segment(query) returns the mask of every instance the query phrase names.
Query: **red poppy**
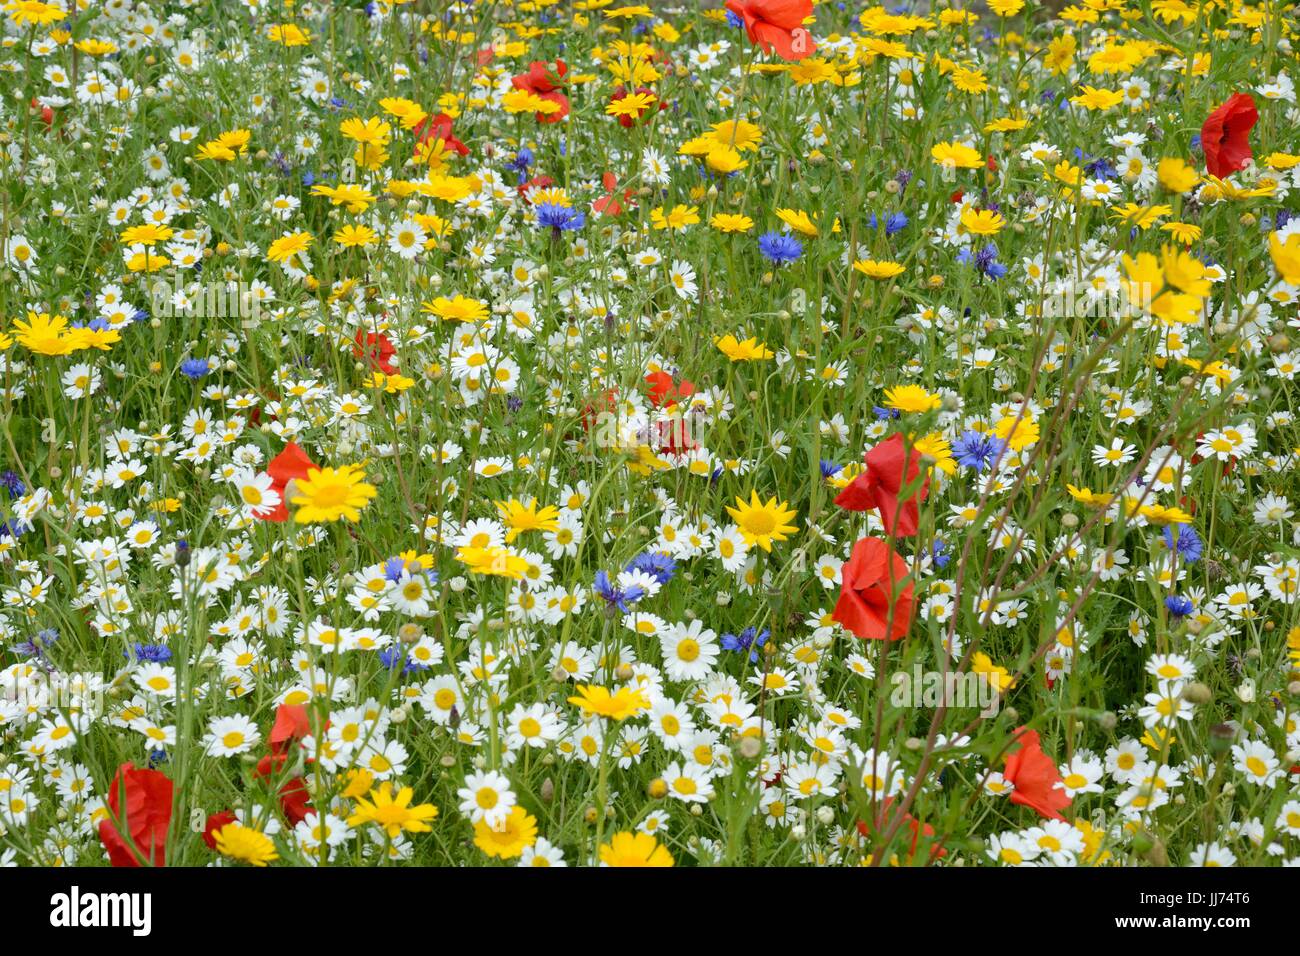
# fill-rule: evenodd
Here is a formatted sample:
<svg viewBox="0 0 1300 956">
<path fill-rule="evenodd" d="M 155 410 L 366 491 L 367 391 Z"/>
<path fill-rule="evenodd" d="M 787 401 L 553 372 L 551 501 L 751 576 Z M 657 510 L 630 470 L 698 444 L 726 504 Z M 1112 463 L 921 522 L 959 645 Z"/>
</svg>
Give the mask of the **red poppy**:
<svg viewBox="0 0 1300 956">
<path fill-rule="evenodd" d="M 453 134 L 453 120 L 446 113 L 441 113 L 433 117 L 427 118 L 414 128 L 418 143 L 424 143 L 431 140 L 441 139 L 445 147 L 462 156 L 469 154 L 469 149 L 457 138 Z"/>
<path fill-rule="evenodd" d="M 920 837 L 931 838 L 935 836 L 935 830 L 930 824 L 922 824 L 909 813 L 904 815 L 904 820 L 912 831 L 912 840 L 907 854 L 909 862 L 915 857 Z M 869 821 L 859 820 L 856 825 L 859 832 L 863 837 L 869 837 L 873 831 Z M 937 852 L 931 855 L 931 859 L 947 856 L 947 849 L 939 848 Z M 882 807 L 887 812 L 894 802 L 894 797 L 883 800 Z"/>
<path fill-rule="evenodd" d="M 238 821 L 234 812 L 230 810 L 224 810 L 208 816 L 201 836 L 205 844 L 212 850 L 216 850 L 215 834 L 224 827 Z"/>
<path fill-rule="evenodd" d="M 1258 112 L 1254 99 L 1248 94 L 1236 93 L 1208 116 L 1201 130 L 1201 145 L 1205 156 L 1207 172 L 1216 177 L 1223 178 L 1243 168 L 1253 155 L 1247 138 L 1258 119 Z"/>
<path fill-rule="evenodd" d="M 111 814 L 99 824 L 99 835 L 113 867 L 139 867 L 144 860 L 155 866 L 165 866 L 165 846 L 172 813 L 173 783 L 165 774 L 153 769 L 137 768 L 131 763 L 124 763 L 119 768 L 110 786 L 107 802 Z M 119 822 L 124 824 L 130 839 L 124 838 L 118 827 Z"/>
<path fill-rule="evenodd" d="M 41 120 L 47 128 L 52 127 L 54 119 L 54 110 L 48 106 L 41 106 Z M 39 103 L 36 98 L 32 98 L 30 105 L 32 109 L 38 108 Z"/>
<path fill-rule="evenodd" d="M 662 407 L 666 405 L 675 403 L 695 393 L 695 386 L 688 380 L 682 379 L 679 384 L 674 382 L 673 377 L 664 371 L 655 371 L 647 374 L 646 381 L 649 386 L 648 395 L 654 407 Z"/>
<path fill-rule="evenodd" d="M 1016 741 L 1020 746 L 1007 756 L 1003 774 L 1005 780 L 1014 786 L 1010 798 L 1013 803 L 1030 807 L 1044 817 L 1060 820 L 1064 819 L 1059 811 L 1070 805 L 1072 798 L 1060 785 L 1062 781 L 1054 761 L 1042 751 L 1038 732 L 1021 727 L 1016 733 Z"/>
<path fill-rule="evenodd" d="M 281 785 L 278 791 L 281 809 L 285 817 L 294 825 L 303 821 L 310 810 L 310 794 L 306 788 L 304 778 L 294 776 Z M 269 781 L 283 769 L 288 759 L 288 754 L 279 753 L 263 756 L 253 772 L 253 779 Z"/>
<path fill-rule="evenodd" d="M 360 359 L 364 358 L 368 364 L 388 375 L 394 374 L 397 370 L 390 361 L 396 353 L 395 347 L 384 333 L 368 333 L 363 330 L 357 330 L 353 355 Z"/>
<path fill-rule="evenodd" d="M 928 479 L 900 506 L 899 497 L 904 485 L 913 486 L 920 474 L 920 452 L 906 447 L 902 434 L 896 434 L 871 449 L 864 458 L 866 468 L 835 498 L 835 504 L 850 511 L 879 510 L 886 532 L 894 536 L 912 536 L 918 532 L 919 506 L 928 493 Z"/>
<path fill-rule="evenodd" d="M 802 24 L 813 12 L 812 0 L 727 0 L 725 8 L 743 21 L 750 41 L 760 46 L 765 53 L 774 51 L 784 60 L 798 60 L 815 53 L 816 47 L 811 36 Z"/>
<path fill-rule="evenodd" d="M 277 507 L 262 517 L 273 522 L 282 522 L 288 519 L 287 496 L 287 486 L 291 481 L 304 479 L 311 471 L 319 469 L 296 443 L 290 442 L 268 465 L 267 472 L 272 479 L 272 488 L 280 495 L 281 501 Z"/>
<path fill-rule="evenodd" d="M 622 191 L 621 200 L 618 194 L 617 179 L 612 172 L 604 172 L 602 182 L 607 194 L 593 202 L 592 207 L 593 212 L 608 216 L 619 216 L 624 210 L 623 203 L 629 203 L 634 191 L 629 188 Z"/>
<path fill-rule="evenodd" d="M 310 725 L 305 705 L 280 704 L 277 709 L 275 721 L 268 742 L 273 754 L 284 754 L 293 741 L 302 739 L 310 734 Z"/>
<path fill-rule="evenodd" d="M 831 618 L 861 638 L 897 640 L 905 636 L 909 627 L 914 605 L 914 589 L 910 580 L 903 586 L 910 572 L 905 561 L 885 540 L 867 536 L 854 545 L 849 561 L 843 563 L 841 593 Z"/>
<path fill-rule="evenodd" d="M 954 204 L 960 204 L 964 198 L 964 190 L 957 190 L 950 195 L 950 202 Z"/>
<path fill-rule="evenodd" d="M 530 190 L 537 189 L 545 189 L 554 185 L 554 178 L 547 176 L 538 176 L 530 179 L 516 187 L 517 191 L 524 200 L 530 204 L 532 200 L 528 200 L 527 194 Z"/>
<path fill-rule="evenodd" d="M 495 50 L 490 46 L 479 50 L 475 54 L 475 58 L 477 65 L 482 66 L 486 65 L 492 61 L 495 56 Z"/>
<path fill-rule="evenodd" d="M 525 90 L 559 106 L 560 110 L 549 113 L 537 112 L 536 117 L 540 123 L 558 123 L 571 111 L 568 98 L 558 91 L 564 84 L 564 78 L 568 71 L 567 65 L 561 60 L 556 60 L 554 64 L 542 61 L 533 61 L 530 65 L 528 72 L 512 77 L 512 84 L 516 89 Z"/>
<path fill-rule="evenodd" d="M 618 122 L 625 128 L 631 129 L 637 122 L 650 117 L 653 113 L 666 108 L 667 102 L 659 100 L 657 108 L 652 103 L 640 110 L 635 117 L 627 115 L 619 115 Z M 619 101 L 628 96 L 629 92 L 625 86 L 619 85 L 612 93 L 610 99 L 611 103 Z M 654 95 L 654 90 L 648 87 L 638 87 L 633 93 Z"/>
</svg>

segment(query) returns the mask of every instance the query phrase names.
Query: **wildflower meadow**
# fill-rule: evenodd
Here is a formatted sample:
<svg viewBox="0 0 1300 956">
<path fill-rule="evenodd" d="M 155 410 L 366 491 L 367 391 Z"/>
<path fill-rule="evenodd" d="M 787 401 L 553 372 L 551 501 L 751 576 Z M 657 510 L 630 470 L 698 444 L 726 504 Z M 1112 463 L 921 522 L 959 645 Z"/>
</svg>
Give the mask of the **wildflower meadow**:
<svg viewBox="0 0 1300 956">
<path fill-rule="evenodd" d="M 1294 81 L 1300 10 L 1281 0 L 938 0 L 934 2 L 517 0 L 0 0 L 0 867 L 1284 867 L 1300 865 L 1300 128 Z"/>
</svg>

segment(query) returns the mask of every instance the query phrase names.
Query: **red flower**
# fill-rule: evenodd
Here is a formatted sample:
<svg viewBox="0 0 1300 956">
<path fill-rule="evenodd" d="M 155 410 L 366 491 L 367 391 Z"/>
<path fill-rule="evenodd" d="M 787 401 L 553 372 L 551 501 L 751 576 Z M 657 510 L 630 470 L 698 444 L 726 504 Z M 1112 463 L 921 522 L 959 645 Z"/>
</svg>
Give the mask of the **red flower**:
<svg viewBox="0 0 1300 956">
<path fill-rule="evenodd" d="M 543 176 L 534 177 L 521 184 L 516 187 L 517 191 L 530 205 L 532 201 L 527 198 L 527 193 L 533 189 L 545 189 L 555 184 L 553 177 Z"/>
<path fill-rule="evenodd" d="M 646 380 L 650 387 L 648 395 L 654 407 L 662 407 L 666 405 L 675 403 L 695 393 L 695 386 L 688 380 L 682 379 L 679 384 L 675 384 L 671 374 L 661 371 L 647 373 Z"/>
<path fill-rule="evenodd" d="M 277 708 L 275 721 L 268 742 L 273 754 L 284 754 L 293 740 L 300 740 L 310 734 L 310 725 L 305 705 L 280 704 Z"/>
<path fill-rule="evenodd" d="M 1058 820 L 1064 819 L 1059 811 L 1070 805 L 1072 798 L 1059 785 L 1062 781 L 1054 761 L 1042 751 L 1037 731 L 1021 728 L 1016 733 L 1016 742 L 1021 746 L 1007 756 L 1003 775 L 1005 780 L 1015 786 L 1009 797 L 1013 803 L 1030 807 L 1045 817 Z"/>
<path fill-rule="evenodd" d="M 886 541 L 868 536 L 854 545 L 849 561 L 843 563 L 841 593 L 832 617 L 860 638 L 898 640 L 906 635 L 914 607 L 914 589 L 910 580 L 902 587 L 909 574 L 907 563 Z"/>
<path fill-rule="evenodd" d="M 1245 167 L 1246 163 L 1253 155 L 1247 138 L 1258 119 L 1258 112 L 1254 99 L 1248 94 L 1236 93 L 1209 115 L 1201 129 L 1201 145 L 1205 155 L 1207 171 L 1213 176 L 1223 178 Z"/>
<path fill-rule="evenodd" d="M 48 106 L 41 106 L 41 120 L 47 128 L 52 127 L 54 119 L 54 110 Z M 32 98 L 30 105 L 32 109 L 38 108 L 39 103 L 36 98 Z"/>
<path fill-rule="evenodd" d="M 128 762 L 120 766 L 110 786 L 107 801 L 111 816 L 99 824 L 99 835 L 113 867 L 140 867 L 142 860 L 156 866 L 165 866 L 165 846 L 172 813 L 173 783 L 164 773 L 150 769 L 138 769 Z M 118 827 L 119 822 L 124 823 L 128 836 L 124 838 Z"/>
<path fill-rule="evenodd" d="M 286 500 L 286 489 L 289 482 L 306 478 L 309 473 L 318 467 L 295 442 L 290 442 L 268 465 L 267 472 L 272 479 L 272 488 L 280 495 L 281 501 L 277 507 L 262 517 L 266 520 L 282 522 L 288 519 L 288 510 Z"/>
<path fill-rule="evenodd" d="M 216 850 L 215 834 L 225 826 L 238 821 L 234 812 L 230 810 L 224 810 L 208 816 L 201 836 L 205 844 L 212 850 Z"/>
<path fill-rule="evenodd" d="M 617 180 L 613 172 L 605 172 L 601 180 L 606 191 L 605 196 L 594 201 L 592 205 L 593 212 L 608 216 L 618 216 L 624 211 L 623 203 L 629 203 L 634 190 L 629 188 L 623 190 L 621 200 L 618 195 Z"/>
<path fill-rule="evenodd" d="M 664 101 L 658 101 L 657 110 L 652 105 L 644 108 L 634 117 L 626 115 L 620 115 L 617 121 L 625 128 L 631 129 L 639 121 L 653 115 L 653 111 L 664 110 L 668 104 Z M 628 96 L 629 92 L 625 86 L 620 85 L 611 93 L 610 102 L 617 102 Z M 648 87 L 638 87 L 633 93 L 654 95 L 654 90 Z"/>
<path fill-rule="evenodd" d="M 395 347 L 384 333 L 368 333 L 359 329 L 356 334 L 353 353 L 356 358 L 364 358 L 368 364 L 388 375 L 394 374 L 397 370 L 390 361 L 396 353 Z"/>
<path fill-rule="evenodd" d="M 418 144 L 439 139 L 443 141 L 445 147 L 462 156 L 469 154 L 469 149 L 457 138 L 453 134 L 453 121 L 447 114 L 441 113 L 431 118 L 427 118 L 414 128 Z"/>
<path fill-rule="evenodd" d="M 812 0 L 727 0 L 725 8 L 743 21 L 750 41 L 760 46 L 765 53 L 774 51 L 785 60 L 797 60 L 813 54 L 816 48 L 811 36 L 802 25 L 804 20 L 813 14 Z"/>
<path fill-rule="evenodd" d="M 305 782 L 302 777 L 293 777 L 280 786 L 278 793 L 282 812 L 292 825 L 302 822 L 310 810 L 310 795 L 305 786 Z M 254 779 L 271 781 L 272 777 L 282 770 L 288 758 L 286 754 L 273 754 L 262 757 L 253 773 Z"/>
<path fill-rule="evenodd" d="M 930 838 L 935 835 L 934 828 L 928 824 L 921 824 L 910 813 L 904 815 L 904 820 L 912 831 L 912 840 L 907 854 L 909 862 L 915 857 L 919 841 L 922 836 Z M 856 825 L 859 832 L 863 837 L 869 837 L 873 831 L 870 822 L 859 820 Z M 895 800 L 892 796 L 883 801 L 882 807 L 887 812 Z M 941 858 L 947 855 L 947 849 L 940 848 L 931 858 Z"/>
<path fill-rule="evenodd" d="M 893 536 L 912 536 L 918 532 L 919 506 L 928 493 L 928 479 L 899 507 L 899 496 L 904 485 L 913 486 L 920 473 L 920 453 L 913 449 L 907 449 L 902 435 L 897 434 L 872 448 L 865 457 L 866 470 L 858 475 L 835 499 L 835 504 L 850 511 L 863 511 L 875 508 L 879 510 L 886 532 Z"/>
<path fill-rule="evenodd" d="M 561 121 L 570 112 L 570 104 L 566 96 L 558 91 L 564 84 L 564 77 L 569 70 L 563 60 L 556 60 L 554 64 L 542 61 L 533 61 L 530 65 L 528 72 L 512 78 L 512 84 L 515 88 L 532 93 L 561 107 L 558 111 L 547 113 L 537 112 L 536 117 L 539 122 L 554 123 Z"/>
</svg>

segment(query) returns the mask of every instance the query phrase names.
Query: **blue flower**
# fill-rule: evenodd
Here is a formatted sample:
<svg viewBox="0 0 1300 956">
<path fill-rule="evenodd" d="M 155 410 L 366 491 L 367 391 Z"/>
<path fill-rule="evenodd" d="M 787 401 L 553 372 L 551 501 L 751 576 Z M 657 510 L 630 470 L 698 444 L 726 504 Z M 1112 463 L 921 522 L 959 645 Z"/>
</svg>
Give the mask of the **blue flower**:
<svg viewBox="0 0 1300 956">
<path fill-rule="evenodd" d="M 821 459 L 819 463 L 820 472 L 823 479 L 829 478 L 840 472 L 844 467 L 830 460 Z"/>
<path fill-rule="evenodd" d="M 1194 609 L 1194 605 L 1191 599 L 1180 595 L 1172 595 L 1165 598 L 1164 604 L 1170 613 L 1176 618 L 1181 618 L 1191 614 Z"/>
<path fill-rule="evenodd" d="M 25 484 L 17 473 L 11 470 L 6 470 L 0 473 L 0 487 L 4 487 L 8 492 L 11 498 L 18 498 L 25 494 L 26 490 Z"/>
<path fill-rule="evenodd" d="M 206 375 L 210 370 L 209 362 L 205 359 L 190 358 L 183 361 L 180 366 L 180 371 L 189 378 L 196 381 Z"/>
<path fill-rule="evenodd" d="M 616 608 L 621 611 L 625 612 L 629 611 L 632 605 L 645 596 L 645 592 L 639 585 L 632 585 L 625 589 L 619 587 L 610 581 L 609 576 L 603 569 L 596 573 L 594 580 L 594 589 L 610 608 Z"/>
<path fill-rule="evenodd" d="M 771 632 L 765 628 L 760 634 L 754 627 L 748 627 L 743 630 L 739 636 L 728 633 L 722 635 L 720 643 L 723 650 L 742 651 L 748 650 L 751 663 L 757 661 L 758 651 L 766 642 Z"/>
<path fill-rule="evenodd" d="M 936 568 L 941 569 L 945 568 L 951 561 L 951 557 L 948 544 L 941 539 L 936 539 L 931 546 L 931 556 Z"/>
<path fill-rule="evenodd" d="M 544 203 L 537 208 L 537 222 L 540 227 L 551 228 L 557 232 L 564 231 L 572 231 L 580 229 L 585 225 L 585 217 L 583 213 L 571 208 L 552 203 Z"/>
<path fill-rule="evenodd" d="M 165 663 L 172 658 L 172 651 L 164 644 L 153 645 L 140 643 L 134 643 L 130 650 L 122 652 L 124 657 L 143 663 Z"/>
<path fill-rule="evenodd" d="M 1197 562 L 1202 556 L 1204 548 L 1203 543 L 1192 527 L 1173 525 L 1167 525 L 1163 532 L 1163 537 L 1166 547 L 1176 552 L 1184 562 L 1189 564 Z"/>
<path fill-rule="evenodd" d="M 981 472 L 986 468 L 991 467 L 1006 449 L 1006 442 L 994 436 L 968 429 L 952 443 L 952 449 L 955 460 L 961 465 Z"/>
<path fill-rule="evenodd" d="M 625 570 L 630 571 L 636 570 L 641 571 L 653 577 L 662 585 L 666 585 L 673 577 L 676 571 L 676 564 L 673 558 L 661 552 L 646 552 L 639 555 L 626 565 Z"/>
<path fill-rule="evenodd" d="M 803 244 L 788 233 L 769 232 L 760 236 L 758 242 L 761 253 L 770 261 L 777 266 L 797 260 L 803 253 Z"/>
</svg>

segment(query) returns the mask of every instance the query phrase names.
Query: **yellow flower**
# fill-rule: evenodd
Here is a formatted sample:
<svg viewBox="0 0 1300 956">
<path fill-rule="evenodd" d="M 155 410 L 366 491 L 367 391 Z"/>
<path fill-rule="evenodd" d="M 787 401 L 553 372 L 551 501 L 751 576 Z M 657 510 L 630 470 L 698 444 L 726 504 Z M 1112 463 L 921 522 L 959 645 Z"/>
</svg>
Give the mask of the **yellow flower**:
<svg viewBox="0 0 1300 956">
<path fill-rule="evenodd" d="M 766 360 L 774 357 L 774 353 L 763 344 L 753 337 L 739 343 L 733 335 L 729 334 L 714 341 L 717 348 L 733 362 L 743 361 Z"/>
<path fill-rule="evenodd" d="M 748 163 L 735 148 L 723 146 L 717 146 L 706 154 L 705 161 L 710 170 L 724 176 L 737 172 L 746 168 Z M 711 222 L 719 218 L 715 216 Z"/>
<path fill-rule="evenodd" d="M 312 195 L 326 196 L 331 199 L 331 205 L 346 205 L 348 212 L 354 214 L 363 213 L 368 206 L 374 202 L 375 196 L 363 187 L 358 185 L 344 183 L 335 188 L 325 184 L 318 184 L 312 187 Z"/>
<path fill-rule="evenodd" d="M 1193 519 L 1191 515 L 1179 508 L 1153 504 L 1141 507 L 1140 512 L 1152 525 L 1182 524 L 1190 524 Z"/>
<path fill-rule="evenodd" d="M 1014 16 L 1024 8 L 1024 4 L 1023 0 L 988 0 L 988 6 L 991 11 L 1001 17 L 1010 17 Z"/>
<path fill-rule="evenodd" d="M 1120 221 L 1130 227 L 1135 227 L 1144 231 L 1151 227 L 1159 218 L 1172 213 L 1172 209 L 1169 205 L 1143 206 L 1133 203 L 1126 203 L 1113 210 L 1111 214 L 1112 218 Z"/>
<path fill-rule="evenodd" d="M 937 165 L 953 168 L 976 168 L 983 165 L 984 161 L 981 155 L 977 150 L 958 142 L 951 143 L 939 143 L 932 147 L 931 154 L 933 160 Z"/>
<path fill-rule="evenodd" d="M 420 124 L 429 114 L 418 105 L 409 99 L 393 97 L 380 99 L 379 104 L 383 110 L 396 118 L 404 129 L 411 130 Z"/>
<path fill-rule="evenodd" d="M 160 242 L 165 242 L 174 235 L 174 231 L 170 227 L 151 224 L 144 224 L 125 229 L 120 236 L 121 242 L 126 245 L 138 245 L 153 246 Z"/>
<path fill-rule="evenodd" d="M 671 867 L 675 864 L 672 855 L 652 835 L 645 833 L 620 832 L 613 835 L 609 843 L 599 846 L 599 861 L 610 867 Z"/>
<path fill-rule="evenodd" d="M 213 835 L 217 851 L 223 855 L 237 861 L 264 868 L 268 863 L 280 859 L 271 839 L 260 831 L 244 826 L 237 822 L 232 822 L 215 831 Z"/>
<path fill-rule="evenodd" d="M 989 210 L 976 210 L 970 206 L 966 206 L 962 211 L 960 217 L 960 223 L 965 230 L 973 235 L 986 236 L 996 235 L 1006 224 L 1006 220 L 997 212 Z"/>
<path fill-rule="evenodd" d="M 522 579 L 529 566 L 527 560 L 502 547 L 467 547 L 458 548 L 456 559 L 467 565 L 470 572 L 480 574 L 506 577 L 517 580 Z"/>
<path fill-rule="evenodd" d="M 1093 507 L 1107 507 L 1113 499 L 1113 494 L 1096 493 L 1087 487 L 1080 488 L 1067 483 L 1066 488 L 1071 497 L 1085 505 Z"/>
<path fill-rule="evenodd" d="M 934 467 L 949 475 L 956 474 L 957 464 L 952 454 L 950 443 L 940 432 L 934 432 L 911 441 L 912 448 L 918 453 L 934 460 Z"/>
<path fill-rule="evenodd" d="M 493 828 L 485 818 L 474 825 L 474 844 L 489 857 L 505 859 L 515 858 L 522 855 L 524 849 L 534 845 L 537 839 L 537 820 L 522 807 L 516 805 L 499 828 Z"/>
<path fill-rule="evenodd" d="M 1189 191 L 1195 187 L 1200 180 L 1200 175 L 1182 159 L 1174 157 L 1166 157 L 1161 159 L 1157 167 L 1157 173 L 1160 184 L 1169 192 L 1181 194 Z"/>
<path fill-rule="evenodd" d="M 797 526 L 787 523 L 797 517 L 797 511 L 789 510 L 787 502 L 779 502 L 775 496 L 764 503 L 757 496 L 756 491 L 751 490 L 751 498 L 749 502 L 738 496 L 736 507 L 727 507 L 727 512 L 736 522 L 746 543 L 751 547 L 756 544 L 765 551 L 770 552 L 772 543 L 787 540 L 791 532 L 797 531 Z"/>
<path fill-rule="evenodd" d="M 916 385 L 903 385 L 885 390 L 885 407 L 908 413 L 924 413 L 938 409 L 942 403 L 941 397 L 930 393 L 924 387 Z"/>
<path fill-rule="evenodd" d="M 1269 239 L 1269 250 L 1272 261 L 1282 279 L 1289 284 L 1300 284 L 1300 235 L 1293 234 L 1288 237 L 1285 243 L 1279 241 L 1277 233 L 1271 233 Z"/>
<path fill-rule="evenodd" d="M 1114 91 L 1083 85 L 1081 87 L 1082 93 L 1070 98 L 1070 102 L 1091 111 L 1105 111 L 1117 105 L 1123 101 L 1124 95 L 1123 91 Z"/>
<path fill-rule="evenodd" d="M 32 352 L 49 356 L 67 355 L 75 349 L 72 337 L 67 334 L 68 320 L 63 316 L 28 311 L 26 321 L 16 319 L 13 324 L 16 340 Z"/>
<path fill-rule="evenodd" d="M 650 702 L 642 689 L 623 686 L 612 696 L 607 688 L 594 685 L 578 685 L 578 696 L 568 697 L 568 702 L 573 704 L 586 713 L 621 721 L 651 707 Z"/>
<path fill-rule="evenodd" d="M 310 34 L 291 22 L 286 24 L 275 24 L 268 27 L 267 36 L 271 41 L 280 43 L 286 47 L 296 47 L 308 45 L 310 41 Z"/>
<path fill-rule="evenodd" d="M 1009 415 L 1004 417 L 997 422 L 994 429 L 996 437 L 1002 440 L 1014 451 L 1019 451 L 1039 440 L 1040 436 L 1040 430 L 1036 421 L 1026 415 L 1022 416 Z"/>
<path fill-rule="evenodd" d="M 307 232 L 299 232 L 297 233 L 287 234 L 273 241 L 268 249 L 266 257 L 271 262 L 282 263 L 306 250 L 313 241 L 313 236 Z"/>
<path fill-rule="evenodd" d="M 651 214 L 653 228 L 657 230 L 671 229 L 675 231 L 684 230 L 687 226 L 699 223 L 698 207 L 679 204 L 667 213 L 662 207 L 654 209 Z"/>
<path fill-rule="evenodd" d="M 902 264 L 892 261 L 879 261 L 866 259 L 868 260 L 858 260 L 853 263 L 854 269 L 872 279 L 881 280 L 892 278 L 903 273 L 906 269 Z"/>
<path fill-rule="evenodd" d="M 357 798 L 355 811 L 348 821 L 348 825 L 354 827 L 368 823 L 375 823 L 382 827 L 390 838 L 397 838 L 403 830 L 412 833 L 430 832 L 428 822 L 438 816 L 438 808 L 432 804 L 410 805 L 413 795 L 413 788 L 404 787 L 394 795 L 394 784 L 384 783 L 372 792 L 370 802 L 363 798 Z"/>
<path fill-rule="evenodd" d="M 5 5 L 5 9 L 13 23 L 20 26 L 27 25 L 46 25 L 56 22 L 65 18 L 67 14 L 63 9 L 56 5 L 35 0 L 15 0 Z"/>
<path fill-rule="evenodd" d="M 710 225 L 724 233 L 747 232 L 753 227 L 753 220 L 748 216 L 736 214 L 717 213 L 710 220 Z"/>
<path fill-rule="evenodd" d="M 520 533 L 534 530 L 553 531 L 559 528 L 559 512 L 555 506 L 547 506 L 538 510 L 536 500 L 531 501 L 526 507 L 516 499 L 512 498 L 508 501 L 495 501 L 494 503 L 508 529 L 505 541 L 511 544 Z"/>
<path fill-rule="evenodd" d="M 340 123 L 340 132 L 346 137 L 362 145 L 385 146 L 391 141 L 391 126 L 377 117 L 372 117 L 364 121 L 358 117 L 350 117 Z"/>
<path fill-rule="evenodd" d="M 810 237 L 816 237 L 819 233 L 818 228 L 808 213 L 804 211 L 785 208 L 775 210 L 777 217 L 797 232 Z"/>
<path fill-rule="evenodd" d="M 1202 234 L 1201 228 L 1197 225 L 1181 222 L 1171 222 L 1160 225 L 1161 230 L 1168 233 L 1177 241 L 1190 245 L 1200 239 Z"/>
<path fill-rule="evenodd" d="M 440 297 L 429 303 L 422 303 L 421 312 L 434 315 L 445 321 L 467 322 L 487 320 L 488 310 L 486 304 L 477 300 L 464 297 L 458 294 L 452 298 Z"/>
<path fill-rule="evenodd" d="M 983 676 L 988 683 L 996 692 L 1001 693 L 1014 685 L 1013 677 L 1006 668 L 994 664 L 989 656 L 981 652 L 977 652 L 972 656 L 971 667 L 972 672 Z"/>
<path fill-rule="evenodd" d="M 341 518 L 351 522 L 359 522 L 360 512 L 377 493 L 374 486 L 365 482 L 365 474 L 360 465 L 351 464 L 337 468 L 328 467 L 311 470 L 305 479 L 298 480 L 295 484 L 297 492 L 290 502 L 296 506 L 295 521 L 301 523 L 335 521 Z"/>
<path fill-rule="evenodd" d="M 346 248 L 359 247 L 367 247 L 374 244 L 377 240 L 377 236 L 374 230 L 367 226 L 347 225 L 334 234 L 333 239 L 337 244 Z"/>
</svg>

